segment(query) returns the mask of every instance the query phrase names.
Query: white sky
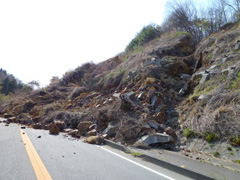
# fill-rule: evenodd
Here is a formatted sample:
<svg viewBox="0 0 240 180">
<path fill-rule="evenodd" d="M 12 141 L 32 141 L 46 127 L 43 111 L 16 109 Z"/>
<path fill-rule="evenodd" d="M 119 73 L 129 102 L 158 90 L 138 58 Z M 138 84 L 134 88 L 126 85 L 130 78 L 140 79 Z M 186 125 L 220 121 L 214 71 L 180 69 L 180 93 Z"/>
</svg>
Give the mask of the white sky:
<svg viewBox="0 0 240 180">
<path fill-rule="evenodd" d="M 98 62 L 103 61 L 123 51 L 128 43 L 134 38 L 136 33 L 140 31 L 144 25 L 151 23 L 161 24 L 163 20 L 165 0 L 123 0 L 119 1 L 107 0 L 0 0 L 0 67 L 13 75 L 25 83 L 35 80 L 39 81 L 46 86 L 54 75 L 60 77 L 67 71 L 72 70 L 84 63 L 89 61 Z"/>
</svg>

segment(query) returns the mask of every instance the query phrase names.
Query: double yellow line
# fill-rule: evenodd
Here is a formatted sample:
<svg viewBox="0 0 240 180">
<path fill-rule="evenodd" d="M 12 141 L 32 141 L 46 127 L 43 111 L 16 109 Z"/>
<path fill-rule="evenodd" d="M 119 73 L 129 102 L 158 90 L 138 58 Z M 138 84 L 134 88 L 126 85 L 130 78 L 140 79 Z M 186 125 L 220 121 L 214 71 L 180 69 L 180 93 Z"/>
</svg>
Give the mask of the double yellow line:
<svg viewBox="0 0 240 180">
<path fill-rule="evenodd" d="M 35 172 L 36 176 L 38 180 L 52 180 L 52 179 L 46 168 L 40 158 L 38 154 L 35 149 L 26 133 L 21 129 L 21 136 L 27 152 L 32 165 Z"/>
</svg>

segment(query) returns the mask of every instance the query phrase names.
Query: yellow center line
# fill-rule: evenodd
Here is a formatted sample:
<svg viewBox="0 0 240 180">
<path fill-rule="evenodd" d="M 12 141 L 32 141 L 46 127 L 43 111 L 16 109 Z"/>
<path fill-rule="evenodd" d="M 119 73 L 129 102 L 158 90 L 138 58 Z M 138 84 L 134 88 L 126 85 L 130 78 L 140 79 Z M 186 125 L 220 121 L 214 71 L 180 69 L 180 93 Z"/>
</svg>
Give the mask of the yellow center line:
<svg viewBox="0 0 240 180">
<path fill-rule="evenodd" d="M 39 180 L 52 180 L 52 179 L 46 168 L 40 158 L 34 147 L 31 142 L 26 133 L 21 129 L 21 134 L 23 142 L 26 148 L 26 150 L 28 154 L 29 158 L 31 162 L 37 178 Z"/>
</svg>

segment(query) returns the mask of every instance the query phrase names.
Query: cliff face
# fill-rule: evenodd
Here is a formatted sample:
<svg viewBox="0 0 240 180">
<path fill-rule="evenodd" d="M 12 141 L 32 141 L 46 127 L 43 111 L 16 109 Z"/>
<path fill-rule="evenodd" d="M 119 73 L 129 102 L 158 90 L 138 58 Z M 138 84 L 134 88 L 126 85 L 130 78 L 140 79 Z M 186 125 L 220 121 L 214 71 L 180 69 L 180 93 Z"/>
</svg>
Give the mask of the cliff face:
<svg viewBox="0 0 240 180">
<path fill-rule="evenodd" d="M 35 128 L 43 128 L 48 129 L 54 121 L 62 122 L 60 130 L 70 128 L 74 129 L 78 127 L 78 134 L 87 135 L 93 131 L 99 134 L 104 134 L 117 141 L 133 143 L 143 136 L 155 135 L 161 133 L 170 136 L 168 143 L 174 143 L 178 140 L 177 135 L 183 129 L 189 127 L 198 133 L 202 134 L 208 131 L 216 133 L 223 133 L 222 129 L 226 127 L 230 129 L 222 134 L 226 137 L 232 132 L 239 136 L 239 124 L 237 120 L 239 116 L 240 68 L 239 61 L 240 38 L 239 27 L 235 26 L 230 29 L 221 31 L 202 41 L 195 50 L 191 45 L 191 37 L 185 34 L 175 34 L 156 39 L 135 51 L 124 53 L 98 64 L 88 63 L 66 74 L 62 79 L 54 81 L 46 88 L 17 99 L 13 99 L 12 103 L 8 104 L 5 108 L 8 113 L 16 117 L 16 122 L 31 124 Z"/>
</svg>

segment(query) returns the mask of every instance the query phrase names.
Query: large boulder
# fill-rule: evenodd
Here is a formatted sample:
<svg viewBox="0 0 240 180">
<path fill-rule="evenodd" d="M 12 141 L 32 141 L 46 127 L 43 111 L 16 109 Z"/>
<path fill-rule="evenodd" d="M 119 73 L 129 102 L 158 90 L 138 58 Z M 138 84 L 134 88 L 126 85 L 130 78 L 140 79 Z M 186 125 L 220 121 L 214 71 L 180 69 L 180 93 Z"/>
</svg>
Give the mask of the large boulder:
<svg viewBox="0 0 240 180">
<path fill-rule="evenodd" d="M 149 145 L 159 143 L 166 143 L 170 142 L 171 138 L 171 136 L 166 134 L 159 133 L 155 133 L 157 134 L 143 136 L 141 139 L 145 144 Z"/>
<path fill-rule="evenodd" d="M 109 124 L 107 128 L 103 131 L 103 134 L 107 134 L 109 137 L 113 137 L 115 135 L 118 128 L 118 125 L 113 125 Z"/>
<path fill-rule="evenodd" d="M 91 137 L 87 137 L 85 141 L 90 144 L 100 144 L 104 143 L 104 138 L 100 136 L 89 136 Z"/>
<path fill-rule="evenodd" d="M 90 121 L 83 121 L 79 123 L 78 126 L 78 130 L 79 134 L 83 135 L 87 132 L 89 128 L 92 124 L 92 122 Z"/>
<path fill-rule="evenodd" d="M 59 134 L 60 130 L 64 127 L 64 122 L 60 121 L 54 121 L 51 126 L 49 130 L 50 134 Z"/>
</svg>

